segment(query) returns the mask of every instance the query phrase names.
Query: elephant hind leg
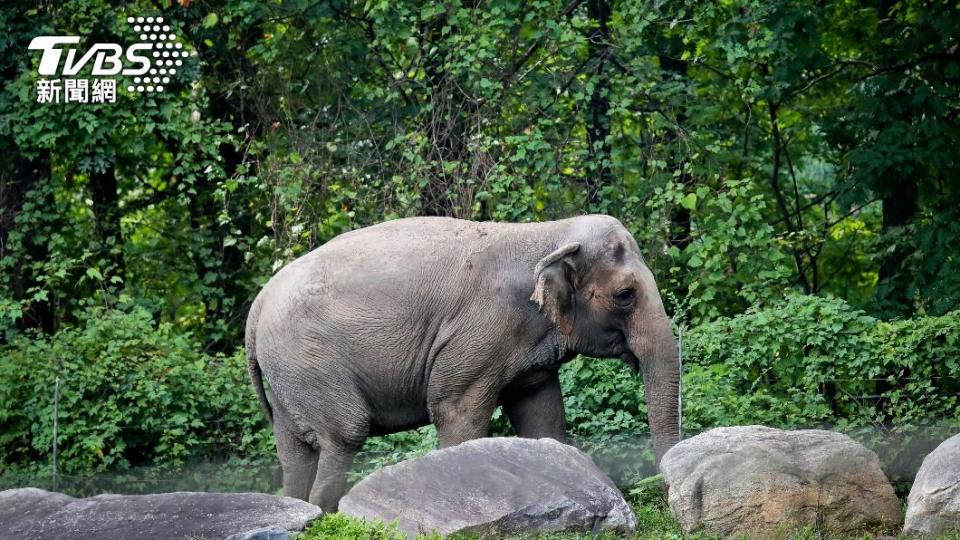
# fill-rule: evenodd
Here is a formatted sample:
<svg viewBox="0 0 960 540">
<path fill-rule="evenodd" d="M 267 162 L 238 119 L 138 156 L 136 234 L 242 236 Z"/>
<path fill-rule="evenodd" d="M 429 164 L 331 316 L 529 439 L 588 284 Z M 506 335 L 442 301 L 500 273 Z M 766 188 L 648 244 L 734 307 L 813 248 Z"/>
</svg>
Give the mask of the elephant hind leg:
<svg viewBox="0 0 960 540">
<path fill-rule="evenodd" d="M 309 495 L 309 502 L 318 506 L 325 512 L 336 512 L 339 501 L 346 491 L 346 475 L 352 464 L 359 447 L 338 447 L 334 445 L 324 445 L 321 449 L 316 467 L 316 477 Z"/>
<path fill-rule="evenodd" d="M 309 444 L 300 439 L 288 426 L 283 420 L 282 415 L 275 418 L 274 431 L 278 453 L 283 473 L 283 487 L 284 495 L 306 501 L 309 497 L 316 473 L 319 453 Z"/>
<path fill-rule="evenodd" d="M 511 423 L 520 437 L 533 438 L 549 437 L 561 442 L 566 442 L 565 431 L 565 415 L 563 399 L 558 375 L 554 373 L 538 386 L 509 389 L 501 397 L 503 408 Z"/>
</svg>

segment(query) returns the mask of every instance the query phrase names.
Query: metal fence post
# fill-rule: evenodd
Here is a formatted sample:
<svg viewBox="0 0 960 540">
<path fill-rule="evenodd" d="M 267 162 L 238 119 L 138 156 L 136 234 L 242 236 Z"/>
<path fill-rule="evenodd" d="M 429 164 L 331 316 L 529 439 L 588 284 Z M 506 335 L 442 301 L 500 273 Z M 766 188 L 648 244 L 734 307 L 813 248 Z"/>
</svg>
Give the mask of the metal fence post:
<svg viewBox="0 0 960 540">
<path fill-rule="evenodd" d="M 58 410 L 60 391 L 60 379 L 58 375 L 55 379 L 55 386 L 53 410 L 53 439 L 52 444 L 53 448 L 52 455 L 52 477 L 53 491 L 56 492 L 58 487 L 57 468 L 58 425 Z"/>
<path fill-rule="evenodd" d="M 683 437 L 682 430 L 682 387 L 683 365 L 683 325 L 678 328 L 679 335 L 678 344 L 678 367 L 679 371 L 678 388 L 678 432 L 679 438 L 681 441 Z"/>
</svg>

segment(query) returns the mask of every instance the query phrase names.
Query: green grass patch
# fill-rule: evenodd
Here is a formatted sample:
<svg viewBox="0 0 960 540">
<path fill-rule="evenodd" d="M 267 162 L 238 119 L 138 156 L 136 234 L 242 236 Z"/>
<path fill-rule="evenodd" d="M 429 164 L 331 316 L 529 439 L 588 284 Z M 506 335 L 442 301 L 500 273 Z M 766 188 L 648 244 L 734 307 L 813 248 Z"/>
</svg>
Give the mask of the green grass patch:
<svg viewBox="0 0 960 540">
<path fill-rule="evenodd" d="M 385 524 L 380 521 L 370 521 L 349 517 L 339 513 L 327 514 L 316 521 L 301 534 L 296 536 L 294 540 L 407 540 L 407 535 L 398 530 L 395 523 Z"/>
</svg>

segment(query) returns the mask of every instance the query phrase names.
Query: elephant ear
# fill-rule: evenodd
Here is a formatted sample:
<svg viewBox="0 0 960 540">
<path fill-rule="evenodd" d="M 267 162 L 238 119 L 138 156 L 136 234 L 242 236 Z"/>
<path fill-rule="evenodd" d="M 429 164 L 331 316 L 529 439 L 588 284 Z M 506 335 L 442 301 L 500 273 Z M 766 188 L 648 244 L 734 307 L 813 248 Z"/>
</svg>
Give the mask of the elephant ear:
<svg viewBox="0 0 960 540">
<path fill-rule="evenodd" d="M 564 335 L 569 335 L 573 328 L 573 311 L 575 300 L 575 269 L 571 258 L 580 248 L 580 243 L 570 243 L 559 248 L 539 261 L 534 270 L 535 287 L 531 299 L 538 304 L 541 312 L 556 325 Z"/>
</svg>

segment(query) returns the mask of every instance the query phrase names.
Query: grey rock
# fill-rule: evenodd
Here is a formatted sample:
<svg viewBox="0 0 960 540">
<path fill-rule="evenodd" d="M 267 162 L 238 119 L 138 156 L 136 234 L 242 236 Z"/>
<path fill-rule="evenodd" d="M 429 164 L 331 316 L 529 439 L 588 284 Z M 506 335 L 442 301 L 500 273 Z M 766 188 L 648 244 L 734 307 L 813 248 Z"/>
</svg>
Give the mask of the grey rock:
<svg viewBox="0 0 960 540">
<path fill-rule="evenodd" d="M 626 533 L 635 529 L 636 519 L 632 510 L 616 487 L 596 466 L 588 456 L 575 448 L 550 439 L 500 438 L 485 438 L 470 441 L 378 470 L 354 486 L 340 502 L 339 509 L 343 514 L 368 519 L 378 519 L 386 522 L 397 520 L 399 528 L 410 536 L 435 530 L 444 535 L 459 532 L 470 532 L 495 535 L 555 531 L 610 531 Z"/>
<path fill-rule="evenodd" d="M 279 527 L 278 526 L 260 528 L 229 536 L 226 540 L 290 540 L 291 537 L 288 531 Z"/>
<path fill-rule="evenodd" d="M 780 535 L 789 527 L 812 526 L 828 532 L 845 533 L 880 526 L 892 527 L 900 523 L 900 507 L 891 485 L 880 468 L 877 455 L 844 434 L 820 430 L 787 431 L 760 426 L 745 426 L 714 429 L 681 442 L 666 453 L 660 467 L 669 490 L 668 503 L 686 533 L 703 530 L 716 535 L 764 538 Z"/>
<path fill-rule="evenodd" d="M 323 513 L 318 507 L 297 499 L 254 493 L 211 493 L 181 492 L 147 495 L 103 495 L 82 499 L 32 488 L 22 488 L 0 492 L 0 531 L 4 531 L 3 537 L 30 540 L 56 539 L 61 540 L 124 540 L 139 538 L 182 540 L 188 538 L 218 539 L 264 527 L 274 527 L 287 531 L 299 531 Z"/>
<path fill-rule="evenodd" d="M 26 524 L 43 521 L 50 515 L 57 512 L 76 499 L 65 494 L 49 492 L 41 489 L 33 488 L 23 488 L 0 491 L 0 530 L 18 530 L 18 526 L 22 523 Z"/>
<path fill-rule="evenodd" d="M 953 531 L 960 531 L 960 433 L 941 443 L 935 450 L 925 457 L 915 479 L 908 497 L 904 532 L 912 534 L 941 534 Z"/>
</svg>

